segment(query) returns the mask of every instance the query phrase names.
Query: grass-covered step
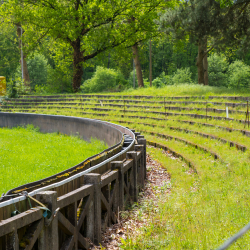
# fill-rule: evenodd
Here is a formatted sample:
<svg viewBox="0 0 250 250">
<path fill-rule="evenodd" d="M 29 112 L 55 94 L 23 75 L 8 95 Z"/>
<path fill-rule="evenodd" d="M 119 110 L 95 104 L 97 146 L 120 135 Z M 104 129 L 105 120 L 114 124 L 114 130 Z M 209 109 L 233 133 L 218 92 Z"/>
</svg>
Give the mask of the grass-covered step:
<svg viewBox="0 0 250 250">
<path fill-rule="evenodd" d="M 162 164 L 167 170 L 171 176 L 171 192 L 160 193 L 156 212 L 150 215 L 152 219 L 146 226 L 138 228 L 139 232 L 135 234 L 131 233 L 126 241 L 125 239 L 120 249 L 215 249 L 222 244 L 225 240 L 233 235 L 245 225 L 249 222 L 250 211 L 248 203 L 249 199 L 249 191 L 245 188 L 249 183 L 250 167 L 241 168 L 237 166 L 229 167 L 225 164 L 219 164 L 217 161 L 215 167 L 209 159 L 201 165 L 198 176 L 190 173 L 177 161 L 166 155 L 162 149 L 148 148 L 147 150 L 152 157 Z M 249 249 L 250 235 L 247 234 L 236 242 L 238 243 L 230 248 L 234 249 Z M 146 206 L 143 211 L 147 212 Z"/>
<path fill-rule="evenodd" d="M 208 112 L 207 114 L 203 114 L 203 112 L 198 110 L 196 113 L 190 113 L 186 110 L 179 113 L 172 112 L 156 111 L 145 109 L 143 110 L 139 108 L 138 109 L 134 108 L 131 109 L 127 107 L 123 107 L 123 109 L 105 108 L 96 108 L 95 105 L 88 105 L 81 107 L 80 105 L 76 107 L 72 106 L 62 106 L 50 105 L 46 106 L 45 105 L 41 106 L 35 106 L 37 107 L 29 106 L 25 106 L 26 109 L 36 108 L 39 109 L 46 109 L 44 108 L 53 109 L 62 109 L 60 108 L 69 109 L 88 110 L 92 110 L 104 112 L 108 112 L 127 113 L 138 113 L 142 112 L 145 114 L 149 115 L 151 114 L 165 116 L 186 116 L 198 119 L 202 119 L 231 120 L 236 120 L 244 122 L 244 120 L 245 114 L 234 114 L 233 118 L 227 118 L 226 119 L 225 114 L 218 113 L 220 114 L 215 117 L 213 112 Z M 15 108 L 17 107 L 11 106 L 8 107 L 2 106 L 1 110 L 3 111 L 6 110 Z"/>
<path fill-rule="evenodd" d="M 212 134 L 208 134 L 201 132 L 192 130 L 185 128 L 178 127 L 174 127 L 169 124 L 165 125 L 152 124 L 148 123 L 144 123 L 137 121 L 136 122 L 136 123 L 142 125 L 151 127 L 155 127 L 168 128 L 171 130 L 183 131 L 187 133 L 196 134 L 197 134 L 203 137 L 213 139 L 218 140 L 229 145 L 231 147 L 235 147 L 239 150 L 246 151 L 244 150 L 249 150 L 247 147 L 236 142 L 225 139 Z M 135 121 L 117 120 L 111 120 L 114 122 L 124 124 L 134 124 L 135 122 Z M 239 135 L 237 132 L 237 139 Z M 227 134 L 224 136 L 228 136 L 228 132 Z M 248 140 L 248 141 L 250 145 L 250 140 Z M 245 140 L 243 141 L 246 141 L 246 138 L 244 138 Z"/>
<path fill-rule="evenodd" d="M 184 107 L 179 105 L 173 106 L 171 106 L 159 104 L 156 106 L 152 104 L 150 106 L 149 104 L 145 105 L 131 105 L 121 101 L 122 102 L 113 103 L 101 101 L 99 102 L 87 101 L 89 102 L 53 102 L 49 101 L 51 102 L 36 102 L 32 103 L 28 102 L 9 102 L 2 105 L 2 108 L 8 108 L 6 107 L 12 108 L 16 106 L 24 106 L 28 108 L 36 106 L 44 106 L 45 104 L 48 106 L 52 106 L 52 105 L 56 107 L 59 105 L 76 106 L 76 105 L 81 106 L 94 105 L 92 106 L 99 107 L 109 107 L 114 108 L 112 107 L 127 109 L 138 109 L 142 110 L 146 109 L 148 111 L 153 110 L 157 110 L 166 112 L 167 110 L 188 111 L 194 111 L 196 112 L 201 111 L 198 113 L 203 114 L 210 115 L 214 113 L 224 114 L 225 117 L 226 115 L 226 111 L 225 107 L 219 107 L 221 108 L 213 107 L 206 107 L 206 105 L 202 105 L 202 108 L 198 105 L 191 105 L 190 107 L 186 106 Z M 231 114 L 241 114 L 241 115 L 246 113 L 246 110 L 238 110 L 228 109 L 228 113 Z"/>
<path fill-rule="evenodd" d="M 193 169 L 193 170 L 197 175 L 198 173 L 195 164 L 192 160 L 185 157 L 179 152 L 176 151 L 165 145 L 164 144 L 153 141 L 147 140 L 147 145 L 166 151 L 166 152 L 171 154 L 175 157 L 179 158 L 180 159 L 187 164 L 188 167 Z"/>
<path fill-rule="evenodd" d="M 240 101 L 246 101 L 250 99 L 250 96 L 239 96 L 231 95 L 225 96 L 219 95 L 209 96 L 201 95 L 199 96 L 195 95 L 191 95 L 179 96 L 173 95 L 175 91 L 168 91 L 166 96 L 164 92 L 160 92 L 161 96 L 156 88 L 156 90 L 158 93 L 158 95 L 133 95 L 133 92 L 129 95 L 123 94 L 125 95 L 115 94 L 111 94 L 113 95 L 107 94 L 77 94 L 71 95 L 73 94 L 61 95 L 42 95 L 44 96 L 38 95 L 20 96 L 20 98 L 27 98 L 31 99 L 35 98 L 39 99 L 39 98 L 43 99 L 44 98 L 63 98 L 80 97 L 84 98 L 88 97 L 95 98 L 128 98 L 132 99 L 132 98 L 136 99 L 140 99 L 144 98 L 149 99 L 155 99 L 164 98 L 172 100 L 177 100 L 184 99 L 182 100 L 199 99 L 210 99 L 208 100 L 217 99 L 221 99 L 233 101 L 233 100 Z M 172 87 L 172 89 L 177 89 L 176 85 L 175 87 L 169 86 L 168 85 L 169 89 Z M 206 92 L 203 93 L 206 94 Z"/>
</svg>

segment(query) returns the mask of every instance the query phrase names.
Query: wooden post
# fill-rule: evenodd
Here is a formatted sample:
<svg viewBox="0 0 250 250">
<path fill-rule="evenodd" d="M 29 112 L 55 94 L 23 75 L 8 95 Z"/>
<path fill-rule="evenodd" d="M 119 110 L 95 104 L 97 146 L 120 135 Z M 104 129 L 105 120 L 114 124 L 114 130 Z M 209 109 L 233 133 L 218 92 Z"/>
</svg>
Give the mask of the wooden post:
<svg viewBox="0 0 250 250">
<path fill-rule="evenodd" d="M 51 223 L 48 227 L 44 227 L 40 234 L 38 238 L 38 249 L 41 250 L 52 250 L 59 249 L 58 241 L 58 217 L 55 217 Z M 45 191 L 37 194 L 36 198 L 42 203 L 48 207 L 52 213 L 57 209 L 57 192 L 53 191 Z"/>
<path fill-rule="evenodd" d="M 144 170 L 145 172 L 144 163 L 144 145 L 135 145 L 135 151 L 137 152 L 141 152 L 141 159 L 140 166 L 136 166 L 139 168 L 138 180 L 138 184 L 139 184 L 141 189 L 144 189 L 144 177 L 145 175 Z"/>
<path fill-rule="evenodd" d="M 119 195 L 118 199 L 119 207 L 119 211 L 123 211 L 124 209 L 124 177 L 123 166 L 123 162 L 121 161 L 114 161 L 112 162 L 111 163 L 111 170 L 118 170 L 119 190 Z"/>
<path fill-rule="evenodd" d="M 91 232 L 87 232 L 87 237 L 91 239 L 94 244 L 99 245 L 101 242 L 101 175 L 99 174 L 91 173 L 89 174 L 85 174 L 84 177 L 84 184 L 93 184 L 94 186 L 94 221 L 92 221 L 92 224 L 94 224 L 93 230 L 95 231 Z"/>
<path fill-rule="evenodd" d="M 127 152 L 126 157 L 128 159 L 132 159 L 133 161 L 133 170 L 132 168 L 133 174 L 133 179 L 135 179 L 131 182 L 131 186 L 133 191 L 133 201 L 136 202 L 138 201 L 138 193 L 137 176 L 137 153 L 134 151 L 129 151 L 131 152 Z"/>
<path fill-rule="evenodd" d="M 143 151 L 144 154 L 144 158 L 143 156 L 144 160 L 144 179 L 146 179 L 146 139 L 142 138 L 139 138 L 138 140 L 138 144 L 141 145 L 145 146 L 144 147 L 144 153 Z"/>
<path fill-rule="evenodd" d="M 15 228 L 14 231 L 11 233 L 7 235 L 6 236 L 6 250 L 19 250 L 19 241 L 17 231 Z"/>
</svg>

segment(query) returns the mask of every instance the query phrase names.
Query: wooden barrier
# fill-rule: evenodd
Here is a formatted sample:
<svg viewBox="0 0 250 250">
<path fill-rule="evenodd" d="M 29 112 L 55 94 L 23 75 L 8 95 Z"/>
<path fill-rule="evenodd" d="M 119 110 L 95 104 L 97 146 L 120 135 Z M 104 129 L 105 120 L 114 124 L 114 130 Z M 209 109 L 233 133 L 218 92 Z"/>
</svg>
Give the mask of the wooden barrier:
<svg viewBox="0 0 250 250">
<path fill-rule="evenodd" d="M 129 205 L 137 201 L 139 192 L 143 190 L 146 173 L 146 140 L 137 132 L 137 140 L 139 144 L 135 145 L 135 151 L 126 152 L 126 159 L 118 161 L 111 162 L 109 171 L 104 174 L 94 173 L 89 173 L 82 176 L 78 181 L 80 187 L 62 194 L 54 190 L 41 192 L 36 195 L 36 199 L 43 203 L 52 213 L 51 217 L 49 218 L 43 216 L 44 211 L 37 207 L 5 220 L 0 221 L 0 250 L 8 250 L 13 249 L 17 250 L 26 249 L 48 250 L 67 249 L 88 249 L 90 240 L 97 245 L 101 243 L 101 233 L 110 225 L 117 222 L 118 218 L 118 212 L 123 210 Z"/>
</svg>

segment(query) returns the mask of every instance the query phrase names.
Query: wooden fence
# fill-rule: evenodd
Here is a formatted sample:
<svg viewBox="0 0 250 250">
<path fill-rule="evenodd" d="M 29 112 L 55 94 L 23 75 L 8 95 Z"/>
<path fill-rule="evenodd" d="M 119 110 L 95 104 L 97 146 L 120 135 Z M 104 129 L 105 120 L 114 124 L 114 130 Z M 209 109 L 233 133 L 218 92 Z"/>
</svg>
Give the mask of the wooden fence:
<svg viewBox="0 0 250 250">
<path fill-rule="evenodd" d="M 122 161 L 115 161 L 111 162 L 109 171 L 102 175 L 98 173 L 89 173 L 84 175 L 79 182 L 80 187 L 62 195 L 53 190 L 41 192 L 36 195 L 36 199 L 45 205 L 52 213 L 50 218 L 44 216 L 44 210 L 36 207 L 8 219 L 0 221 L 0 250 L 19 250 L 23 249 L 28 250 L 32 249 L 43 250 L 72 249 L 76 250 L 81 249 L 88 249 L 90 241 L 99 246 L 101 240 L 101 233 L 110 225 L 117 222 L 118 212 L 124 210 L 126 206 L 137 201 L 139 192 L 144 188 L 144 183 L 146 175 L 146 148 L 145 139 L 137 133 L 137 140 L 138 144 L 134 146 L 134 151 L 126 152 L 126 158 Z"/>
</svg>

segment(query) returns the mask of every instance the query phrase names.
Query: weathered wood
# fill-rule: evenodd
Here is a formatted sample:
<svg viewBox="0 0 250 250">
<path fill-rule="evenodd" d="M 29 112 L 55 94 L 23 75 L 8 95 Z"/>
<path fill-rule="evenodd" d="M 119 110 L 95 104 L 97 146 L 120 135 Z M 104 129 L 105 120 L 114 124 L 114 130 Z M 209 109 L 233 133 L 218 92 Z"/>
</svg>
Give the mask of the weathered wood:
<svg viewBox="0 0 250 250">
<path fill-rule="evenodd" d="M 94 188 L 94 220 L 92 223 L 94 224 L 94 228 L 93 232 L 89 232 L 89 238 L 97 245 L 99 245 L 101 242 L 101 176 L 100 174 L 96 174 L 92 173 L 94 174 L 88 174 L 84 175 L 84 180 L 85 184 L 93 184 Z"/>
<path fill-rule="evenodd" d="M 144 189 L 144 180 L 145 172 L 144 174 L 145 169 L 144 164 L 144 145 L 135 145 L 135 151 L 140 152 L 141 152 L 140 159 L 140 161 L 138 165 L 138 184 L 139 184 L 141 189 Z"/>
<path fill-rule="evenodd" d="M 58 243 L 58 217 L 55 217 L 48 227 L 43 227 L 43 229 L 40 234 L 38 240 L 38 246 L 39 250 L 54 250 L 59 248 Z M 46 192 L 41 192 L 37 194 L 37 198 L 41 203 L 46 204 L 52 213 L 52 217 L 54 212 L 57 208 L 57 193 L 53 191 L 44 191 Z M 46 223 L 46 218 L 45 221 Z"/>
<path fill-rule="evenodd" d="M 13 228 L 14 228 L 18 229 L 30 224 L 42 218 L 42 216 L 43 212 L 39 209 L 35 209 L 33 210 L 29 210 L 24 213 L 19 214 L 6 220 L 2 220 L 0 223 L 0 237 L 1 237 L 10 233 L 13 232 Z"/>
<path fill-rule="evenodd" d="M 111 162 L 111 170 L 117 170 L 118 172 L 119 188 L 118 195 L 119 199 L 118 204 L 119 210 L 122 211 L 124 210 L 124 171 L 123 162 L 121 161 L 113 161 L 115 162 Z"/>
<path fill-rule="evenodd" d="M 35 243 L 38 238 L 39 234 L 40 234 L 42 229 L 43 229 L 44 223 L 44 219 L 41 219 L 41 220 L 34 222 L 28 229 L 21 240 L 20 241 L 20 250 L 22 249 L 27 250 L 32 250 Z"/>
<path fill-rule="evenodd" d="M 57 202 L 57 206 L 61 208 L 69 205 L 94 192 L 94 188 L 93 185 L 89 184 L 85 184 L 87 185 L 84 185 L 78 189 L 76 189 L 76 190 L 66 194 L 58 198 Z"/>
<path fill-rule="evenodd" d="M 137 177 L 137 153 L 134 151 L 129 151 L 131 152 L 127 152 L 127 159 L 132 159 L 133 161 L 133 170 L 132 168 L 133 174 L 133 180 L 131 182 L 131 186 L 133 190 L 133 201 L 136 202 L 138 201 L 138 194 Z"/>
</svg>

